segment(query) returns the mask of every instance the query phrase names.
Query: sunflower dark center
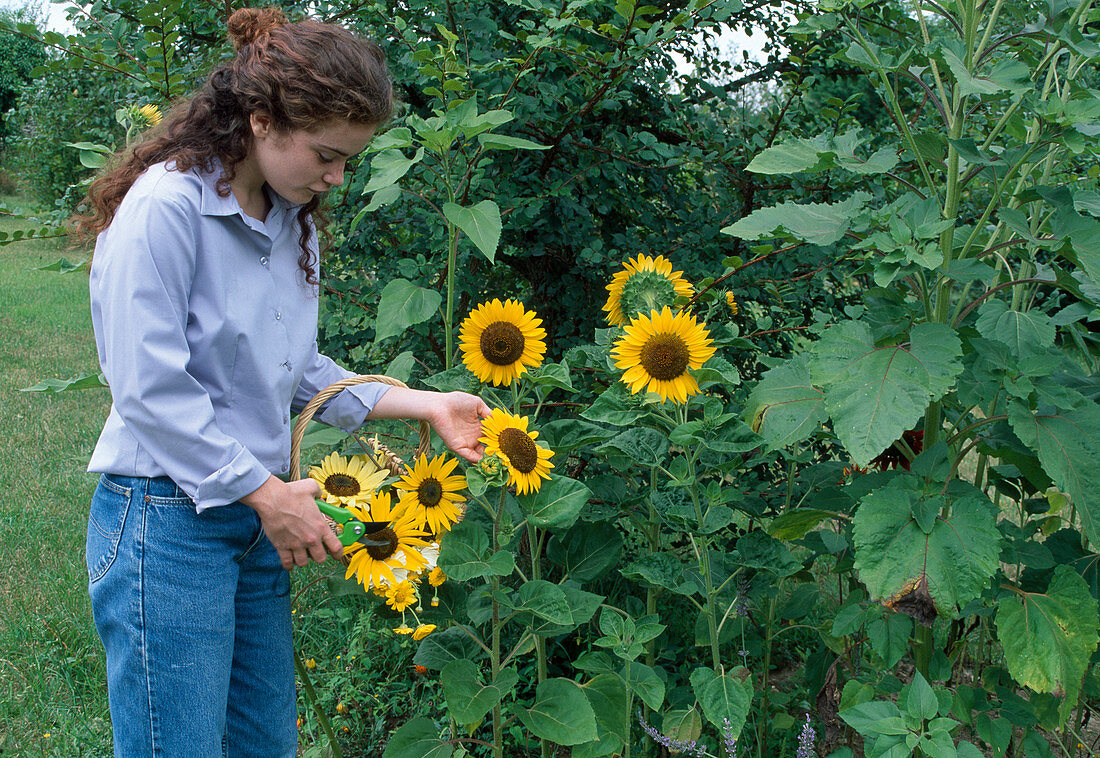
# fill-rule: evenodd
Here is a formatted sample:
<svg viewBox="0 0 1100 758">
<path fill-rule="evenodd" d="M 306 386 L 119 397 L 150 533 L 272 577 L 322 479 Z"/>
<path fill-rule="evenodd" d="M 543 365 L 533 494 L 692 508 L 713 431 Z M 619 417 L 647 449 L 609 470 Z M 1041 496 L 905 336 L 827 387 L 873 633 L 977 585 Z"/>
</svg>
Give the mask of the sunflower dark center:
<svg viewBox="0 0 1100 758">
<path fill-rule="evenodd" d="M 481 352 L 488 361 L 496 365 L 504 366 L 513 364 L 521 358 L 524 352 L 525 342 L 523 334 L 517 326 L 511 323 L 498 321 L 487 326 L 481 335 L 480 342 Z"/>
<path fill-rule="evenodd" d="M 436 478 L 425 478 L 419 485 L 417 489 L 417 494 L 419 503 L 425 506 L 432 507 L 437 506 L 442 499 L 443 493 L 443 489 L 441 484 Z"/>
<path fill-rule="evenodd" d="M 325 490 L 333 495 L 341 497 L 351 497 L 359 494 L 361 490 L 359 481 L 354 477 L 340 473 L 335 473 L 328 476 L 325 480 L 324 486 Z"/>
<path fill-rule="evenodd" d="M 396 552 L 398 545 L 398 538 L 393 529 L 387 527 L 379 531 L 369 534 L 364 539 L 367 544 L 366 549 L 371 558 L 380 561 L 388 559 Z"/>
<path fill-rule="evenodd" d="M 537 446 L 530 436 L 518 428 L 509 427 L 501 431 L 499 438 L 499 447 L 507 457 L 512 467 L 524 474 L 532 472 L 538 463 L 538 451 Z"/>
<path fill-rule="evenodd" d="M 663 333 L 650 337 L 642 347 L 640 351 L 640 361 L 643 367 L 649 375 L 656 379 L 666 381 L 673 380 L 683 375 L 688 365 L 690 356 L 687 345 L 679 335 Z"/>
</svg>

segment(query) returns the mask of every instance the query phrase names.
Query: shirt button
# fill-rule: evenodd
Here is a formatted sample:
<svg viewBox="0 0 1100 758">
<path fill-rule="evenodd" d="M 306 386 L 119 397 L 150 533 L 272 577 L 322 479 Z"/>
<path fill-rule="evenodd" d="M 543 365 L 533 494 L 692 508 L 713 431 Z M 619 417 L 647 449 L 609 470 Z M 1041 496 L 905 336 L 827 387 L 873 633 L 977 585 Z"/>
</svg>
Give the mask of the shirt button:
<svg viewBox="0 0 1100 758">
<path fill-rule="evenodd" d="M 264 256 L 259 259 L 259 261 L 261 265 L 266 267 L 268 264 L 269 260 L 267 256 Z"/>
<path fill-rule="evenodd" d="M 286 424 L 289 422 L 289 417 L 288 415 L 284 415 L 283 419 L 283 423 Z"/>
<path fill-rule="evenodd" d="M 277 320 L 281 320 L 281 312 L 277 311 L 275 313 L 275 319 Z"/>
<path fill-rule="evenodd" d="M 285 463 L 282 467 L 282 473 L 286 473 L 289 469 L 289 465 Z"/>
</svg>

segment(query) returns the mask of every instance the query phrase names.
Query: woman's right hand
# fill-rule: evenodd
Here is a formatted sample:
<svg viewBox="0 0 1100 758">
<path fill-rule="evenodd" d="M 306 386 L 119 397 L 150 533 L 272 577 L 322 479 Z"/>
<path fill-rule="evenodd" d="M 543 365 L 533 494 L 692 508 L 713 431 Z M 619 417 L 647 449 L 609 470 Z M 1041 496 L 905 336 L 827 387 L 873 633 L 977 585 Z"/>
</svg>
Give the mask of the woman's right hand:
<svg viewBox="0 0 1100 758">
<path fill-rule="evenodd" d="M 341 555 L 343 547 L 314 500 L 321 495 L 318 483 L 311 478 L 285 483 L 272 475 L 259 489 L 240 499 L 257 512 L 265 533 L 278 552 L 283 567 L 289 570 L 297 566 L 304 566 L 311 560 L 322 563 L 329 553 L 335 557 Z"/>
</svg>

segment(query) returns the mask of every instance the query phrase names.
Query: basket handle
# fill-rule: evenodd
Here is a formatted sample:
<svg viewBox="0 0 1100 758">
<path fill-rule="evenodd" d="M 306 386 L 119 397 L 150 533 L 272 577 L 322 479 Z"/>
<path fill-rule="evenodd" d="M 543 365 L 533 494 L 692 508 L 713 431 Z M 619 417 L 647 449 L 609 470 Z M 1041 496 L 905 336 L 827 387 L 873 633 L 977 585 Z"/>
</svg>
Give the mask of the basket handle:
<svg viewBox="0 0 1100 758">
<path fill-rule="evenodd" d="M 290 477 L 292 481 L 300 478 L 300 447 L 307 425 L 321 405 L 347 387 L 365 383 L 380 383 L 398 387 L 407 388 L 405 382 L 383 375 L 357 375 L 334 383 L 323 389 L 305 406 L 299 415 L 292 431 L 291 446 Z M 415 454 L 417 458 L 430 452 L 430 427 L 426 421 L 421 420 L 418 427 L 419 439 Z"/>
</svg>

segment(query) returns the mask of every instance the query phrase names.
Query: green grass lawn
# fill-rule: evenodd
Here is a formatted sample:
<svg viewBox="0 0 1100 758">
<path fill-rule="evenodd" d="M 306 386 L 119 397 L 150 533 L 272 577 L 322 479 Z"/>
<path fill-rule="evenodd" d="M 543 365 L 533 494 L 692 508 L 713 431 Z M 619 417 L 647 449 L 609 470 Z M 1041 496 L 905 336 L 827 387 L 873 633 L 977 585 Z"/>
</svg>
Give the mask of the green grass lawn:
<svg viewBox="0 0 1100 758">
<path fill-rule="evenodd" d="M 84 470 L 111 401 L 106 389 L 47 394 L 18 391 L 48 377 L 67 377 L 99 371 L 89 317 L 86 268 L 66 274 L 34 270 L 64 257 L 74 262 L 87 256 L 83 251 L 68 249 L 56 240 L 33 240 L 0 247 L 0 398 L 3 426 L 0 436 L 0 576 L 0 682 L 0 754 L 19 756 L 105 756 L 111 754 L 103 655 L 92 621 L 87 593 L 84 548 L 87 508 L 97 478 Z M 19 221 L 0 217 L 0 230 L 10 232 L 20 228 Z"/>
</svg>

